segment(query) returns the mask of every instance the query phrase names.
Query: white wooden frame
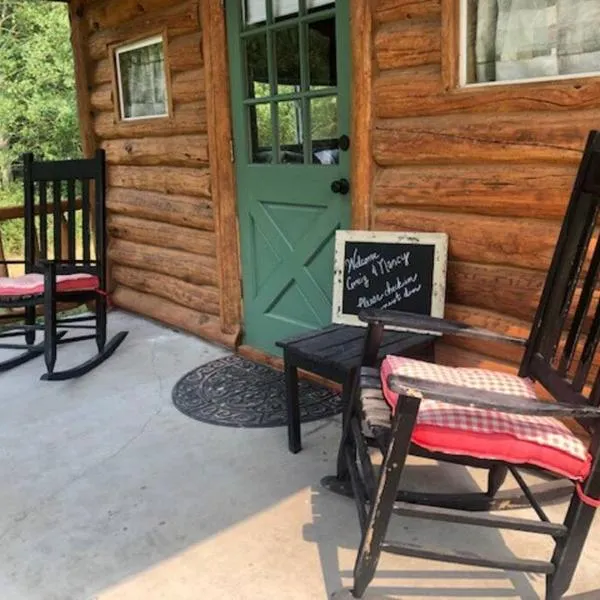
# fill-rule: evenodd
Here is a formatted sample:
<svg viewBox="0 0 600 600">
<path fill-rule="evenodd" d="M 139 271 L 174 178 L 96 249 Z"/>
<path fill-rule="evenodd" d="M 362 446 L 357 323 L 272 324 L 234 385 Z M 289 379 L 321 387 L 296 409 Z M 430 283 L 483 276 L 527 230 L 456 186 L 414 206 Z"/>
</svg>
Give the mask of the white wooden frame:
<svg viewBox="0 0 600 600">
<path fill-rule="evenodd" d="M 600 71 L 569 74 L 527 78 L 512 80 L 505 80 L 486 82 L 469 83 L 466 81 L 467 67 L 467 7 L 468 0 L 460 0 L 459 39 L 459 87 L 468 88 L 476 88 L 492 86 L 513 85 L 520 85 L 532 83 L 596 77 L 600 77 Z"/>
<path fill-rule="evenodd" d="M 364 322 L 360 321 L 357 315 L 343 313 L 344 272 L 345 246 L 346 242 L 375 242 L 434 246 L 434 261 L 432 291 L 432 300 L 430 316 L 444 318 L 448 246 L 448 235 L 443 233 L 403 232 L 382 232 L 351 230 L 338 230 L 336 234 L 335 247 L 333 293 L 332 314 L 332 322 L 341 324 L 365 326 Z"/>
<path fill-rule="evenodd" d="M 169 80 L 167 72 L 167 63 L 165 37 L 163 34 L 159 34 L 120 46 L 114 48 L 114 60 L 116 71 L 116 88 L 119 106 L 119 117 L 122 122 L 131 122 L 148 119 L 152 119 L 165 118 L 170 116 L 169 108 L 170 104 L 170 99 Z M 134 117 L 126 117 L 123 95 L 121 67 L 120 64 L 120 55 L 149 46 L 159 43 L 163 44 L 163 53 L 164 59 L 163 74 L 165 81 L 165 112 L 160 114 Z"/>
</svg>

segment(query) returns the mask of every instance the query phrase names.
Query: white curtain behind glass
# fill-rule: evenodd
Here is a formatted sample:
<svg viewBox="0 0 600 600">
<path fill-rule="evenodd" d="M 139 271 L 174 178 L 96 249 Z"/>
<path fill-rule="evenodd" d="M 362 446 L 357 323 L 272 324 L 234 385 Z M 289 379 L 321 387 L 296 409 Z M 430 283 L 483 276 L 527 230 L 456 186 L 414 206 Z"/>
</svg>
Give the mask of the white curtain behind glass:
<svg viewBox="0 0 600 600">
<path fill-rule="evenodd" d="M 266 2 L 269 0 L 245 0 L 246 11 L 245 14 L 247 25 L 252 25 L 266 21 Z M 273 4 L 273 17 L 277 18 L 298 13 L 298 0 L 272 0 Z M 306 5 L 307 9 L 311 9 L 330 4 L 334 4 L 336 0 L 306 0 Z"/>
</svg>

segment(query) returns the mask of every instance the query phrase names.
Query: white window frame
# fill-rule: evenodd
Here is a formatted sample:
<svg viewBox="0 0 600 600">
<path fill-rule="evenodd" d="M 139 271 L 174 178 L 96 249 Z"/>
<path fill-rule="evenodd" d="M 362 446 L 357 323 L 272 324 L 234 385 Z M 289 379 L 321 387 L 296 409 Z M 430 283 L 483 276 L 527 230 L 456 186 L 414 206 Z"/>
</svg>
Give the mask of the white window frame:
<svg viewBox="0 0 600 600">
<path fill-rule="evenodd" d="M 167 63 L 165 37 L 162 33 L 141 40 L 114 48 L 114 58 L 116 73 L 116 83 L 119 106 L 119 117 L 122 122 L 130 122 L 151 119 L 170 118 L 170 100 L 169 79 L 167 76 Z M 123 94 L 121 69 L 120 64 L 119 55 L 153 45 L 160 42 L 162 43 L 164 60 L 163 73 L 165 81 L 165 112 L 160 114 L 143 116 L 126 117 Z"/>
<path fill-rule="evenodd" d="M 467 35 L 467 20 L 468 0 L 460 0 L 459 37 L 459 87 L 464 88 L 478 88 L 491 86 L 514 85 L 524 85 L 532 83 L 556 81 L 596 77 L 600 77 L 600 71 L 570 74 L 546 76 L 513 80 L 504 80 L 489 82 L 481 82 L 471 83 L 467 82 L 467 64 L 468 60 Z"/>
</svg>

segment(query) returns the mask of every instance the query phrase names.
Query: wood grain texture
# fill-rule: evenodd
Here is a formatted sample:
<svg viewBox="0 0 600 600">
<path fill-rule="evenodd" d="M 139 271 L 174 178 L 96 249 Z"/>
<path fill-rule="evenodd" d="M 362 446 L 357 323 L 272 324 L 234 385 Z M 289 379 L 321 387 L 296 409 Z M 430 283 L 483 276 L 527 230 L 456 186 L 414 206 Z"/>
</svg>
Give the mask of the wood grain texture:
<svg viewBox="0 0 600 600">
<path fill-rule="evenodd" d="M 205 105 L 203 101 L 198 101 L 175 105 L 172 118 L 163 118 L 124 122 L 116 122 L 114 111 L 97 113 L 94 119 L 94 130 L 98 138 L 103 139 L 128 138 L 138 137 L 179 135 L 207 133 L 207 126 Z"/>
<path fill-rule="evenodd" d="M 203 98 L 205 94 L 204 70 L 202 68 L 174 73 L 172 77 L 172 94 L 174 103 L 178 105 L 195 102 L 199 98 Z"/>
<path fill-rule="evenodd" d="M 377 66 L 382 70 L 396 69 L 423 65 L 440 63 L 441 34 L 439 21 L 415 21 L 392 23 L 380 26 L 375 33 L 374 50 Z"/>
<path fill-rule="evenodd" d="M 552 255 L 560 226 L 560 222 L 529 219 L 513 219 L 501 217 L 490 217 L 433 211 L 379 209 L 375 210 L 375 229 L 395 231 L 417 231 L 446 232 L 449 237 L 449 260 L 469 262 L 475 260 L 482 263 L 521 267 L 546 271 Z"/>
<path fill-rule="evenodd" d="M 459 84 L 460 21 L 460 3 L 453 0 L 441 0 L 441 66 L 443 86 L 446 91 L 454 90 Z"/>
<path fill-rule="evenodd" d="M 169 223 L 186 227 L 210 231 L 214 229 L 212 202 L 208 199 L 179 195 L 165 194 L 129 188 L 111 187 L 108 192 L 107 199 L 107 207 L 111 212 L 139 218 Z"/>
<path fill-rule="evenodd" d="M 112 71 L 109 59 L 105 58 L 91 63 L 91 75 L 90 79 L 93 86 L 98 86 L 106 83 L 110 83 L 112 79 Z"/>
<path fill-rule="evenodd" d="M 206 135 L 189 135 L 185 136 L 156 137 L 110 140 L 102 142 L 101 146 L 107 151 L 107 163 L 117 165 L 156 166 L 163 165 L 202 168 L 208 167 L 208 143 Z"/>
<path fill-rule="evenodd" d="M 203 28 L 203 46 L 205 62 L 206 97 L 210 164 L 210 177 L 212 188 L 215 213 L 215 227 L 217 239 L 218 273 L 221 306 L 220 317 L 223 331 L 229 333 L 240 332 L 241 316 L 241 292 L 240 253 L 237 226 L 237 212 L 235 178 L 231 155 L 232 139 L 232 126 L 230 110 L 229 70 L 228 65 L 225 15 L 220 0 L 203 0 L 200 5 Z"/>
<path fill-rule="evenodd" d="M 377 22 L 388 22 L 415 19 L 439 16 L 441 11 L 440 0 L 375 0 L 371 2 L 373 14 Z"/>
<path fill-rule="evenodd" d="M 169 64 L 172 72 L 183 72 L 202 68 L 204 62 L 203 58 L 202 39 L 202 33 L 198 30 L 179 36 L 170 36 L 168 44 L 169 60 Z"/>
<path fill-rule="evenodd" d="M 487 115 L 462 115 L 460 120 L 453 116 L 433 117 L 426 119 L 409 119 L 379 120 L 375 122 L 374 143 L 374 153 L 377 163 L 384 165 L 412 164 L 429 162 L 438 164 L 491 161 L 519 163 L 541 161 L 578 165 L 588 132 L 596 126 L 600 119 L 600 109 L 569 114 L 565 113 L 538 113 L 534 120 L 528 113 L 505 115 L 500 113 L 492 118 Z"/>
<path fill-rule="evenodd" d="M 200 169 L 177 167 L 155 166 L 142 166 L 144 167 L 115 165 L 108 169 L 108 184 L 112 187 L 119 187 L 173 194 L 196 196 L 209 198 L 211 196 L 210 189 L 210 172 L 206 169 Z"/>
<path fill-rule="evenodd" d="M 199 24 L 197 8 L 198 0 L 187 0 L 182 2 L 170 3 L 163 3 L 163 7 L 159 12 L 155 11 L 150 14 L 142 14 L 132 19 L 120 21 L 117 26 L 107 29 L 100 29 L 90 35 L 88 45 L 90 58 L 95 61 L 108 57 L 109 45 L 126 43 L 135 39 L 143 39 L 144 35 L 153 35 L 167 28 L 170 36 L 174 36 L 192 33 L 199 30 Z"/>
<path fill-rule="evenodd" d="M 216 248 L 215 233 L 188 228 L 177 225 L 116 214 L 110 214 L 107 225 L 109 233 L 112 237 L 143 244 L 165 248 L 177 249 L 204 256 L 216 257 Z"/>
<path fill-rule="evenodd" d="M 97 31 L 114 28 L 133 19 L 146 16 L 157 11 L 159 11 L 165 7 L 165 0 L 104 0 L 100 2 L 87 2 L 88 7 L 86 18 L 90 31 Z"/>
<path fill-rule="evenodd" d="M 199 285 L 217 285 L 216 259 L 212 257 L 202 256 L 183 251 L 156 247 L 114 238 L 110 244 L 108 254 L 113 263 L 168 275 L 187 282 Z"/>
<path fill-rule="evenodd" d="M 380 169 L 376 175 L 373 203 L 379 207 L 394 207 L 399 210 L 412 207 L 461 213 L 465 212 L 510 217 L 530 217 L 560 219 L 564 213 L 576 173 L 576 165 L 549 165 L 525 163 L 519 168 L 490 163 L 479 165 L 460 164 L 451 166 L 445 165 L 432 166 L 420 165 Z"/>
<path fill-rule="evenodd" d="M 230 348 L 234 347 L 240 332 L 227 333 L 223 332 L 217 317 L 191 309 L 157 296 L 140 292 L 127 287 L 121 284 L 116 289 L 111 298 L 115 305 L 129 311 L 155 319 L 179 329 L 218 343 Z"/>
<path fill-rule="evenodd" d="M 200 312 L 217 316 L 219 315 L 219 289 L 214 286 L 200 286 L 186 282 L 171 276 L 120 265 L 115 265 L 112 273 L 114 281 L 135 290 L 163 298 Z"/>
<path fill-rule="evenodd" d="M 373 107 L 372 99 L 373 63 L 372 24 L 371 5 L 368 0 L 356 0 L 352 3 L 351 20 L 351 42 L 353 49 L 353 71 L 354 79 L 352 88 L 351 111 L 351 154 L 352 194 L 351 219 L 353 229 L 370 229 L 371 225 L 372 186 L 374 169 L 371 134 L 373 121 L 372 114 Z"/>
</svg>

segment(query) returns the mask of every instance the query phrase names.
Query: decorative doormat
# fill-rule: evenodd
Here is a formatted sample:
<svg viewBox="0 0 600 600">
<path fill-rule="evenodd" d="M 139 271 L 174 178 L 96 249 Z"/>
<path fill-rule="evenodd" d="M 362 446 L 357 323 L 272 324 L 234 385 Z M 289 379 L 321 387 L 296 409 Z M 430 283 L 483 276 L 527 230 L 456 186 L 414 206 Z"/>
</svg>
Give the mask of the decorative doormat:
<svg viewBox="0 0 600 600">
<path fill-rule="evenodd" d="M 212 361 L 193 370 L 182 377 L 174 387 L 172 395 L 174 405 L 184 414 L 194 419 L 213 424 L 232 427 L 253 428 L 282 426 L 287 424 L 285 385 L 284 374 L 270 367 L 254 363 L 239 356 L 233 355 Z M 340 395 L 314 383 L 299 380 L 300 413 L 302 422 L 309 422 L 340 413 L 343 409 Z"/>
</svg>

